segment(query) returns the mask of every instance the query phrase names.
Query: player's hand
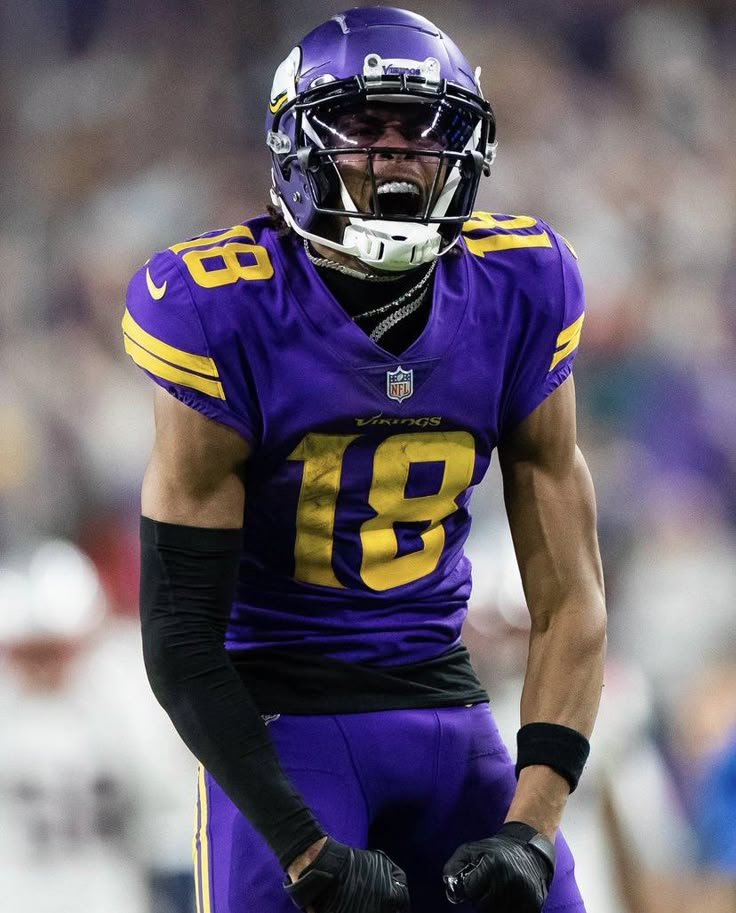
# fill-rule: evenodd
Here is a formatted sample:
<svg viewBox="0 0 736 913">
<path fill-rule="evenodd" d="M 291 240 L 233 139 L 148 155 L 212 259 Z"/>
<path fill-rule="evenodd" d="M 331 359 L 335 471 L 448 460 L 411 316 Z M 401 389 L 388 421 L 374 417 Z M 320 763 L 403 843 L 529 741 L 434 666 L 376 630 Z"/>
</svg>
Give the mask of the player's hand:
<svg viewBox="0 0 736 913">
<path fill-rule="evenodd" d="M 410 906 L 405 873 L 382 851 L 353 848 L 329 838 L 311 863 L 304 868 L 295 882 L 284 884 L 286 892 L 301 910 L 317 913 L 408 913 Z"/>
<path fill-rule="evenodd" d="M 444 867 L 443 876 L 448 899 L 457 905 L 468 899 L 479 913 L 539 913 L 546 898 L 554 872 L 555 852 L 553 844 L 531 826 L 520 822 L 507 822 L 494 837 L 461 845 Z"/>
</svg>

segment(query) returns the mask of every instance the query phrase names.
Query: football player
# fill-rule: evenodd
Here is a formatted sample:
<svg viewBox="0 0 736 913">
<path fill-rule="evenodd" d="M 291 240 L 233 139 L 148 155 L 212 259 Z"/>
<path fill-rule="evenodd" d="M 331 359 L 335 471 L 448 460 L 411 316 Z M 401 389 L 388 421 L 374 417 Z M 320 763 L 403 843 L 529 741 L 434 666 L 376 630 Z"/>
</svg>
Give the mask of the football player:
<svg viewBox="0 0 736 913">
<path fill-rule="evenodd" d="M 333 17 L 306 36 L 276 70 L 267 118 L 267 142 L 273 158 L 270 214 L 178 243 L 152 257 L 131 280 L 123 326 L 127 353 L 160 387 L 155 398 L 156 442 L 143 484 L 141 608 L 145 657 L 152 688 L 201 764 L 196 841 L 196 870 L 200 911 L 283 913 L 296 906 L 317 913 L 402 913 L 438 913 L 466 901 L 479 912 L 583 911 L 569 850 L 558 830 L 563 807 L 584 766 L 601 688 L 605 617 L 592 485 L 576 443 L 572 366 L 583 320 L 583 293 L 573 250 L 538 218 L 472 212 L 480 179 L 490 170 L 495 150 L 495 119 L 474 71 L 450 39 L 425 18 L 396 8 L 358 8 Z M 497 447 L 502 468 L 507 508 L 532 619 L 515 765 L 502 742 L 460 636 L 470 588 L 470 566 L 463 554 L 471 490 L 482 478 Z"/>
</svg>

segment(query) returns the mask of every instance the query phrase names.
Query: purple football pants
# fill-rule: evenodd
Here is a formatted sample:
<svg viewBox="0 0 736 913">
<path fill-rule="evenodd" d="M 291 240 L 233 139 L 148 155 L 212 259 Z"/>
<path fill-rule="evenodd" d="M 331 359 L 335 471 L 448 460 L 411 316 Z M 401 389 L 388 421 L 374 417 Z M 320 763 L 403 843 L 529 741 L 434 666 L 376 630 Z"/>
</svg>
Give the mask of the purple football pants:
<svg viewBox="0 0 736 913">
<path fill-rule="evenodd" d="M 330 836 L 349 845 L 383 849 L 407 874 L 413 913 L 461 913 L 471 906 L 452 906 L 443 895 L 442 867 L 460 843 L 493 835 L 501 825 L 515 788 L 514 766 L 485 703 L 469 707 L 389 711 L 327 716 L 281 716 L 269 722 L 269 730 L 285 770 Z M 269 847 L 206 772 L 200 772 L 195 853 L 198 913 L 297 913 L 282 888 L 284 874 Z M 574 877 L 574 862 L 565 840 L 557 836 L 557 868 L 544 911 L 585 912 Z"/>
</svg>

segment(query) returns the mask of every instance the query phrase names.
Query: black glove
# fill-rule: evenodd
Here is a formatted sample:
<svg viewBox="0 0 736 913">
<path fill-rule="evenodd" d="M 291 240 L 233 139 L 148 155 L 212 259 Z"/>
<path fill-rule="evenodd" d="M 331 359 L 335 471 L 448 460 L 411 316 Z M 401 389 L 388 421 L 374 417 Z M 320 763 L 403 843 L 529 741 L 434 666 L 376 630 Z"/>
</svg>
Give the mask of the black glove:
<svg viewBox="0 0 736 913">
<path fill-rule="evenodd" d="M 555 852 L 553 844 L 531 826 L 520 822 L 507 822 L 494 837 L 464 844 L 458 848 L 444 867 L 443 876 L 448 899 L 455 905 L 469 899 L 479 913 L 539 913 L 545 901 L 554 872 Z"/>
<path fill-rule="evenodd" d="M 316 913 L 410 913 L 409 897 L 405 874 L 384 852 L 349 847 L 329 838 L 312 862 L 302 870 L 296 882 L 284 884 L 286 892 L 301 910 L 311 909 Z"/>
</svg>

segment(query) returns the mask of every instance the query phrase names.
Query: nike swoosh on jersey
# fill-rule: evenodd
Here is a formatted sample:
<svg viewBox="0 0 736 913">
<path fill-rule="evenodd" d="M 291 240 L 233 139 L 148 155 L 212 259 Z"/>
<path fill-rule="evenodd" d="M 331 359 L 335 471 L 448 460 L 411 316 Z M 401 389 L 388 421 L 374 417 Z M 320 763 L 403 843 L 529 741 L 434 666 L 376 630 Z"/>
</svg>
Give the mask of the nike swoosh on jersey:
<svg viewBox="0 0 736 913">
<path fill-rule="evenodd" d="M 151 276 L 149 268 L 146 268 L 146 282 L 149 293 L 154 300 L 161 300 L 165 294 L 167 287 L 167 280 L 165 280 L 161 286 L 156 286 Z"/>
</svg>

